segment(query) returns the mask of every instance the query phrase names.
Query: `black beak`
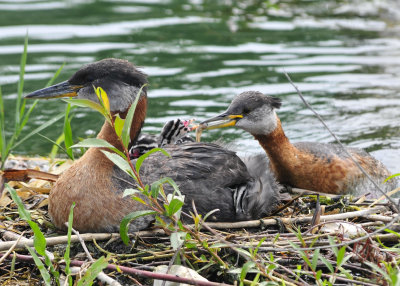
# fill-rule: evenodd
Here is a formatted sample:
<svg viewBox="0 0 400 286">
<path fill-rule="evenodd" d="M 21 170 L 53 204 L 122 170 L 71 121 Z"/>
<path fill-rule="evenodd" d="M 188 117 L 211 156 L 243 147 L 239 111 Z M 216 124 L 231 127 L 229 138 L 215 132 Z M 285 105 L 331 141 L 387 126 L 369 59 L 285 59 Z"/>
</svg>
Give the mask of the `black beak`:
<svg viewBox="0 0 400 286">
<path fill-rule="evenodd" d="M 68 82 L 69 81 L 65 81 L 58 84 L 45 88 L 35 91 L 25 96 L 25 98 L 44 99 L 54 98 L 67 97 L 73 97 L 77 96 L 77 93 L 79 89 L 83 87 L 84 86 L 78 85 L 73 85 Z"/>
</svg>

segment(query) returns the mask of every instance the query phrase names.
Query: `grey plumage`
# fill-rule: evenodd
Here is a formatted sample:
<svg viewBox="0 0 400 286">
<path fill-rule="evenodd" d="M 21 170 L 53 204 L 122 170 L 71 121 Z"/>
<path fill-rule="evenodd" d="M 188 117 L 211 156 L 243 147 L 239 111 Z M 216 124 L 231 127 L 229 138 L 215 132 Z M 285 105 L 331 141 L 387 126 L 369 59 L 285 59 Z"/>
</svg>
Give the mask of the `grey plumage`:
<svg viewBox="0 0 400 286">
<path fill-rule="evenodd" d="M 141 178 L 144 182 L 149 184 L 163 177 L 171 177 L 178 184 L 181 191 L 185 196 L 185 203 L 183 210 L 188 213 L 192 211 L 191 204 L 193 200 L 199 213 L 204 215 L 215 209 L 220 209 L 209 218 L 214 221 L 234 221 L 260 218 L 270 213 L 279 201 L 279 193 L 280 187 L 269 170 L 267 157 L 262 154 L 242 160 L 233 152 L 211 143 L 188 143 L 180 145 L 167 145 L 164 149 L 171 155 L 171 159 L 160 153 L 156 153 L 147 158 L 141 168 L 140 173 Z M 118 181 L 122 188 L 129 187 L 125 184 L 128 179 L 125 173 L 117 168 L 114 168 L 115 177 L 125 179 Z M 165 185 L 165 190 L 169 193 L 173 191 L 170 186 Z M 240 192 L 239 200 L 235 200 Z"/>
</svg>

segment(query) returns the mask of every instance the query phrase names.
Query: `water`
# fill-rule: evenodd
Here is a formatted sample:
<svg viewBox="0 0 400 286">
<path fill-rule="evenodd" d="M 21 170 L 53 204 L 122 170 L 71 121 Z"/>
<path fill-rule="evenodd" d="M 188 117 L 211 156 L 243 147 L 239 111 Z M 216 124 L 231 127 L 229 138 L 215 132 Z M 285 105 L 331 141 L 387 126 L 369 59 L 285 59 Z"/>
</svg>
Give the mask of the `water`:
<svg viewBox="0 0 400 286">
<path fill-rule="evenodd" d="M 125 58 L 143 68 L 150 78 L 149 98 L 150 106 L 144 132 L 158 132 L 165 121 L 178 117 L 202 120 L 224 110 L 236 93 L 248 90 L 256 90 L 282 98 L 283 104 L 279 114 L 288 137 L 293 141 L 334 142 L 332 138 L 317 119 L 302 103 L 282 72 L 287 71 L 310 103 L 321 115 L 329 126 L 347 145 L 365 148 L 382 161 L 394 172 L 399 172 L 400 150 L 400 79 L 400 6 L 395 0 L 345 1 L 291 1 L 272 4 L 267 1 L 199 0 L 182 1 L 172 0 L 111 0 L 101 1 L 79 0 L 60 1 L 14 0 L 0 0 L 0 82 L 5 100 L 8 127 L 12 125 L 19 62 L 25 34 L 29 34 L 28 61 L 24 91 L 27 93 L 43 87 L 61 65 L 66 64 L 57 82 L 65 80 L 83 64 L 108 57 Z M 212 140 L 222 136 L 227 142 L 232 142 L 240 153 L 262 151 L 249 134 L 232 128 L 203 133 L 202 140 Z M 93 112 L 80 108 L 75 110 L 72 125 L 75 138 L 93 136 L 100 128 L 101 117 Z M 58 99 L 39 103 L 25 131 L 32 129 L 64 110 L 65 104 Z M 47 155 L 52 144 L 37 135 L 17 149 L 18 153 L 30 155 Z M 55 140 L 62 133 L 61 121 L 41 133 Z"/>
</svg>

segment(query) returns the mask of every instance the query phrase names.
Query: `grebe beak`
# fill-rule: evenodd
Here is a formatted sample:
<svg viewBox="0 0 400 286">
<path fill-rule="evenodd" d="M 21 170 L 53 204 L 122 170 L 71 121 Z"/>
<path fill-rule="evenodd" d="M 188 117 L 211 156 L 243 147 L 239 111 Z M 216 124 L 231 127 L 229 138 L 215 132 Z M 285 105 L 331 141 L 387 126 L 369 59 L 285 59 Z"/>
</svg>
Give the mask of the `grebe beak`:
<svg viewBox="0 0 400 286">
<path fill-rule="evenodd" d="M 200 123 L 200 126 L 204 126 L 202 128 L 203 130 L 207 130 L 221 128 L 227 127 L 234 126 L 239 119 L 243 118 L 243 115 L 239 114 L 235 115 L 227 113 L 229 112 L 225 112 L 212 118 L 206 120 Z"/>
<path fill-rule="evenodd" d="M 83 87 L 84 86 L 78 85 L 73 85 L 68 82 L 69 81 L 65 81 L 58 84 L 53 85 L 49 87 L 38 90 L 31 93 L 25 96 L 25 98 L 44 99 L 54 98 L 67 97 L 73 97 L 77 96 L 77 93 L 79 89 Z"/>
</svg>

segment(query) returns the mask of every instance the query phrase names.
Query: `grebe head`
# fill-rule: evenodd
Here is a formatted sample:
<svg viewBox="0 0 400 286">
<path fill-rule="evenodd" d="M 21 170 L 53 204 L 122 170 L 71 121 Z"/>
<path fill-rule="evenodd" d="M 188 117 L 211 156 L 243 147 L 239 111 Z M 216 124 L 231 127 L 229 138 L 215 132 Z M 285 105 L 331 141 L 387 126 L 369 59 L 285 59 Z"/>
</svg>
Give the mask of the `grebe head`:
<svg viewBox="0 0 400 286">
<path fill-rule="evenodd" d="M 126 111 L 133 102 L 141 87 L 147 83 L 146 75 L 140 71 L 132 64 L 125 60 L 109 58 L 85 65 L 81 68 L 66 81 L 34 92 L 27 95 L 26 98 L 47 98 L 70 97 L 74 97 L 78 99 L 87 99 L 97 103 L 99 102 L 96 94 L 94 88 L 100 87 L 104 89 L 108 96 L 110 104 L 110 109 L 112 113 L 117 113 Z M 146 96 L 146 87 L 144 87 L 141 96 Z"/>
<path fill-rule="evenodd" d="M 226 111 L 219 115 L 204 121 L 200 124 L 207 124 L 207 129 L 213 129 L 231 126 L 235 126 L 244 130 L 254 135 L 269 134 L 277 127 L 277 117 L 274 109 L 279 109 L 281 105 L 281 101 L 279 98 L 268 96 L 256 91 L 248 91 L 240 94 L 235 97 Z"/>
</svg>

